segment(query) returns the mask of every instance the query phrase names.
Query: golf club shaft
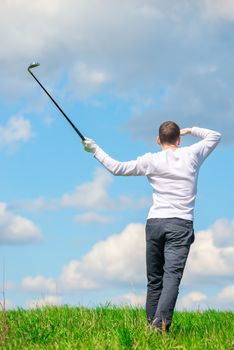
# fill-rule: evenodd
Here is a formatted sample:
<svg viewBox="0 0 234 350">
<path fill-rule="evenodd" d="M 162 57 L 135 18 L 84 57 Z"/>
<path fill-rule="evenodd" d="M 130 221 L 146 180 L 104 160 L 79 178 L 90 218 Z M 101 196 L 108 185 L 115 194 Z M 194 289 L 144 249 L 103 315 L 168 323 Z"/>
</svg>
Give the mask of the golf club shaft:
<svg viewBox="0 0 234 350">
<path fill-rule="evenodd" d="M 63 115 L 73 128 L 79 136 L 84 142 L 85 138 L 83 135 L 73 123 L 68 117 L 65 113 L 53 98 L 40 82 L 36 77 L 31 71 L 32 70 L 28 69 L 29 72 L 37 82 L 40 86 L 45 92 L 56 106 Z"/>
</svg>

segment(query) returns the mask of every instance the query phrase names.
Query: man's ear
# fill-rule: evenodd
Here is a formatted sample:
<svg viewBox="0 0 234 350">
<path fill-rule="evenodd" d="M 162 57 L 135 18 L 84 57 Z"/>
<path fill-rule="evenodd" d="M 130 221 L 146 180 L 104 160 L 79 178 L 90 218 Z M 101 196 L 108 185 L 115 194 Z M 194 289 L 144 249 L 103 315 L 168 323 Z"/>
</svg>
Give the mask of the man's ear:
<svg viewBox="0 0 234 350">
<path fill-rule="evenodd" d="M 176 144 L 178 147 L 180 145 L 181 141 L 181 137 L 178 137 Z"/>
<path fill-rule="evenodd" d="M 162 146 L 161 145 L 161 144 L 159 136 L 157 136 L 156 140 L 158 145 Z"/>
</svg>

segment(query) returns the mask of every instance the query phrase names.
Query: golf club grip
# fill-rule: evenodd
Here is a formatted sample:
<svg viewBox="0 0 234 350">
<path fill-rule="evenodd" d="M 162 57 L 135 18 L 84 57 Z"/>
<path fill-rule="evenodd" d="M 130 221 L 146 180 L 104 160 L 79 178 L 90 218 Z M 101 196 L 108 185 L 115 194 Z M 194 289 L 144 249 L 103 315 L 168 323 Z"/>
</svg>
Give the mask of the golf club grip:
<svg viewBox="0 0 234 350">
<path fill-rule="evenodd" d="M 73 123 L 68 117 L 65 113 L 53 98 L 40 82 L 31 71 L 30 69 L 28 70 L 33 77 L 44 91 L 49 97 L 56 106 L 60 111 L 66 119 L 76 132 L 83 141 L 85 140 L 85 137 L 83 135 Z"/>
</svg>

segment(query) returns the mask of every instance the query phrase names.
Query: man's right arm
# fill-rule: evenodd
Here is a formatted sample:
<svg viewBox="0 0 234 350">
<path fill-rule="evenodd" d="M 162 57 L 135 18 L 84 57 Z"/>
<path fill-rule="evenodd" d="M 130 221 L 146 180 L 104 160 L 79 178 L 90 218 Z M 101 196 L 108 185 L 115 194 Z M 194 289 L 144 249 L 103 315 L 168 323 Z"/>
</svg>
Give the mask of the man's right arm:
<svg viewBox="0 0 234 350">
<path fill-rule="evenodd" d="M 195 161 L 198 166 L 202 164 L 202 163 L 214 149 L 217 145 L 219 142 L 221 138 L 221 134 L 218 132 L 208 129 L 196 127 L 191 127 L 193 128 L 183 129 L 180 131 L 183 132 L 183 130 L 189 130 L 192 135 L 197 137 L 202 138 L 202 140 L 190 146 L 190 148 L 194 156 Z M 180 134 L 183 135 L 183 133 Z"/>
<path fill-rule="evenodd" d="M 91 139 L 86 138 L 82 142 L 86 151 L 92 153 L 95 158 L 109 171 L 114 175 L 120 176 L 140 176 L 147 175 L 151 170 L 152 172 L 151 165 L 151 160 L 152 156 L 151 153 L 147 153 L 144 155 L 134 160 L 123 162 L 116 160 L 111 157 L 105 152 Z"/>
</svg>

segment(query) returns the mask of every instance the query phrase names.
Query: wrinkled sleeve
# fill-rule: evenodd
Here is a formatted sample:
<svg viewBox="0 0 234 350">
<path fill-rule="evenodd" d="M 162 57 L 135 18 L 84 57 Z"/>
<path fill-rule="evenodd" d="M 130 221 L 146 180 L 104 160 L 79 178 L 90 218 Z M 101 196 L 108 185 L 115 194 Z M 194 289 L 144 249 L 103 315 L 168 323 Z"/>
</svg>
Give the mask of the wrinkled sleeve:
<svg viewBox="0 0 234 350">
<path fill-rule="evenodd" d="M 142 176 L 147 175 L 150 173 L 151 169 L 151 153 L 147 153 L 144 155 L 139 157 L 135 160 L 128 161 L 124 162 L 119 161 L 112 158 L 107 154 L 98 146 L 97 147 L 94 156 L 106 169 L 114 175 L 119 176 Z"/>
<path fill-rule="evenodd" d="M 192 130 L 191 134 L 194 136 L 202 138 L 202 140 L 190 146 L 194 159 L 195 162 L 197 166 L 200 166 L 202 163 L 215 148 L 218 144 L 221 138 L 221 134 L 218 132 L 211 130 L 197 127 L 193 127 Z"/>
</svg>

